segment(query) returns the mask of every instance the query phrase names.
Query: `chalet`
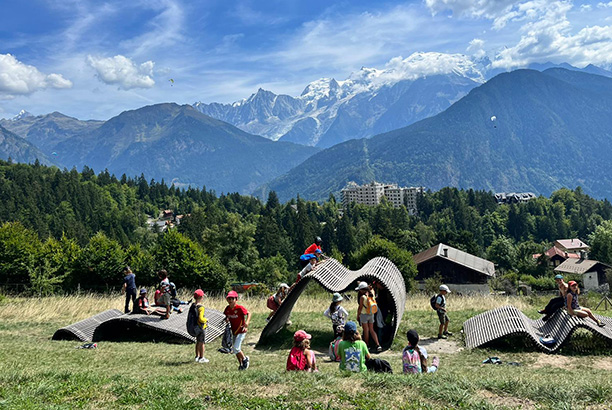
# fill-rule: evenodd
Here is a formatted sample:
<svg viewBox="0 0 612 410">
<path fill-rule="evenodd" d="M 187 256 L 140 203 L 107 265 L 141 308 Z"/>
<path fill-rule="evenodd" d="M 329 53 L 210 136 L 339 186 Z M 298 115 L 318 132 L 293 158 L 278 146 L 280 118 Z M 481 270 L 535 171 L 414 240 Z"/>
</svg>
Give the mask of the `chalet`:
<svg viewBox="0 0 612 410">
<path fill-rule="evenodd" d="M 160 219 L 172 219 L 174 214 L 172 210 L 168 209 L 169 210 L 163 210 L 160 215 Z"/>
<path fill-rule="evenodd" d="M 587 252 L 589 251 L 590 247 L 585 243 L 579 239 L 562 239 L 554 241 L 554 246 L 555 246 L 563 251 L 567 252 L 580 253 L 580 251 Z"/>
<path fill-rule="evenodd" d="M 612 268 L 611 266 L 598 261 L 581 258 L 577 259 L 572 258 L 565 261 L 553 270 L 556 272 L 570 274 L 578 274 L 582 276 L 582 287 L 586 290 L 596 289 L 607 282 L 605 273 L 606 269 Z"/>
<path fill-rule="evenodd" d="M 413 258 L 418 270 L 416 280 L 422 283 L 425 279 L 433 277 L 437 274 L 441 276 L 444 283 L 450 286 L 452 290 L 465 293 L 473 292 L 484 293 L 489 293 L 489 289 L 488 280 L 495 276 L 495 271 L 494 264 L 491 262 L 441 243 L 414 256 Z"/>
<path fill-rule="evenodd" d="M 566 260 L 570 258 L 579 259 L 580 255 L 577 253 L 570 253 L 557 247 L 558 246 L 553 246 L 544 253 L 547 257 L 549 266 L 556 267 L 563 263 Z M 532 258 L 536 259 L 540 258 L 543 254 L 534 254 Z"/>
</svg>

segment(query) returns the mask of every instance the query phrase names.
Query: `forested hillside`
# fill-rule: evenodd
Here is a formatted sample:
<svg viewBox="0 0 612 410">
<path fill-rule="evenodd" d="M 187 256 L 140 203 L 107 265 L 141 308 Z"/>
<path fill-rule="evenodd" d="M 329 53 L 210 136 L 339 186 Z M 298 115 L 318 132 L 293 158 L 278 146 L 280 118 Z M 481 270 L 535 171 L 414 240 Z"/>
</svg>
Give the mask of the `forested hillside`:
<svg viewBox="0 0 612 410">
<path fill-rule="evenodd" d="M 298 270 L 298 257 L 317 235 L 322 236 L 324 250 L 350 267 L 357 268 L 374 256 L 387 256 L 397 264 L 411 288 L 415 270 L 411 255 L 441 242 L 493 260 L 501 271 L 540 276 L 547 274 L 546 268 L 538 268 L 531 254 L 543 252 L 554 239 L 578 237 L 591 243 L 592 258 L 612 263 L 612 205 L 606 200 L 596 200 L 584 194 L 581 189 L 555 191 L 550 198 L 541 197 L 520 205 L 497 205 L 490 192 L 447 188 L 427 194 L 419 199 L 420 213 L 411 217 L 404 207 L 396 209 L 387 203 L 374 207 L 354 205 L 343 212 L 333 196 L 322 204 L 296 198 L 282 205 L 273 191 L 265 204 L 255 198 L 236 194 L 218 196 L 212 191 L 178 188 L 144 178 L 118 178 L 106 172 L 95 175 L 88 167 L 80 172 L 35 165 L 14 164 L 1 161 L 0 168 L 0 288 L 48 294 L 60 290 L 91 289 L 96 290 L 119 289 L 122 267 L 129 264 L 137 274 L 139 285 L 155 284 L 155 270 L 165 268 L 178 286 L 200 287 L 210 290 L 222 290 L 232 281 L 258 281 L 273 286 L 279 282 L 293 280 Z M 162 233 L 155 224 L 149 226 L 146 219 L 155 219 L 164 208 L 185 215 L 179 225 Z"/>
</svg>

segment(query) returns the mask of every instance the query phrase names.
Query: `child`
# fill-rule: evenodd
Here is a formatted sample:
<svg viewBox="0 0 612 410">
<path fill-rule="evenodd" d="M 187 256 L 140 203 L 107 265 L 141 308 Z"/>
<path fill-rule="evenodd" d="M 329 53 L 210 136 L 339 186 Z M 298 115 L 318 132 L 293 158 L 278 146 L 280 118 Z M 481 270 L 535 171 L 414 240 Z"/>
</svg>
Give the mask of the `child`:
<svg viewBox="0 0 612 410">
<path fill-rule="evenodd" d="M 294 345 L 290 352 L 287 362 L 286 369 L 290 371 L 302 370 L 310 372 L 314 372 L 318 371 L 316 364 L 316 358 L 314 352 L 308 348 L 310 348 L 310 340 L 312 336 L 303 330 L 299 330 L 294 333 Z"/>
<path fill-rule="evenodd" d="M 205 316 L 205 309 L 202 303 L 204 297 L 204 293 L 201 289 L 197 289 L 194 293 L 195 302 L 191 306 L 188 314 L 187 323 L 187 329 L 190 334 L 196 338 L 195 353 L 196 353 L 195 360 L 196 363 L 207 363 L 210 361 L 204 356 L 205 348 L 205 330 L 207 327 L 207 319 Z"/>
<path fill-rule="evenodd" d="M 317 261 L 316 257 L 313 257 L 309 259 L 308 258 L 307 263 L 303 269 L 298 273 L 295 283 L 298 283 L 301 279 L 303 277 L 308 273 L 315 269 Z"/>
<path fill-rule="evenodd" d="M 438 370 L 439 364 L 439 359 L 436 357 L 433 358 L 431 367 L 427 367 L 427 357 L 428 359 L 427 351 L 423 348 L 418 346 L 419 336 L 416 330 L 409 330 L 407 333 L 408 345 L 404 349 L 402 353 L 403 369 L 403 373 L 432 373 Z"/>
<path fill-rule="evenodd" d="M 578 296 L 580 292 L 578 285 L 576 281 L 568 281 L 568 291 L 566 297 L 566 304 L 568 312 L 571 316 L 576 316 L 582 318 L 588 317 L 595 321 L 599 327 L 605 327 L 605 323 L 597 319 L 593 314 L 590 309 L 584 307 L 580 307 L 578 303 Z"/>
<path fill-rule="evenodd" d="M 348 312 L 341 305 L 342 300 L 344 299 L 342 295 L 338 293 L 334 293 L 332 298 L 332 302 L 329 307 L 324 313 L 325 316 L 331 319 L 333 328 L 334 335 L 337 335 L 337 331 L 338 327 L 343 326 L 348 318 Z"/>
<path fill-rule="evenodd" d="M 135 309 L 136 303 L 136 292 L 137 290 L 135 282 L 135 274 L 131 270 L 130 266 L 126 266 L 123 271 L 124 277 L 124 281 L 122 291 L 126 295 L 125 302 L 125 306 L 124 313 L 130 313 L 129 306 L 130 298 L 132 302 L 132 308 Z"/>
<path fill-rule="evenodd" d="M 239 366 L 238 370 L 246 370 L 249 366 L 249 357 L 244 355 L 244 354 L 241 350 L 241 345 L 246 335 L 250 321 L 251 315 L 247 309 L 242 306 L 237 304 L 238 295 L 236 291 L 229 291 L 226 298 L 228 305 L 223 312 L 231 326 L 233 337 L 233 347 L 232 351 L 236 356 L 239 362 Z"/>
<path fill-rule="evenodd" d="M 377 352 L 383 351 L 374 328 L 374 319 L 378 310 L 372 287 L 365 282 L 360 282 L 357 288 L 355 289 L 358 293 L 358 298 L 359 306 L 357 314 L 358 319 L 363 329 L 365 343 L 368 345 L 370 336 L 376 344 L 376 348 Z"/>
<path fill-rule="evenodd" d="M 344 327 L 343 340 L 339 346 L 340 365 L 339 366 L 340 370 L 347 370 L 353 372 L 363 372 L 367 371 L 366 360 L 371 358 L 366 344 L 362 341 L 357 329 L 356 323 L 352 321 L 347 321 Z"/>
<path fill-rule="evenodd" d="M 144 287 L 140 291 L 140 297 L 136 301 L 132 314 L 142 314 L 151 315 L 151 314 L 164 316 L 164 313 L 157 310 L 151 308 L 147 297 L 147 291 Z"/>
<path fill-rule="evenodd" d="M 329 347 L 329 351 L 328 353 L 331 361 L 340 362 L 339 345 L 342 341 L 343 334 L 344 330 L 344 326 L 338 326 L 336 329 L 335 339 L 330 343 Z"/>
<path fill-rule="evenodd" d="M 446 304 L 446 300 L 445 295 L 451 293 L 450 288 L 446 285 L 441 285 L 439 288 L 439 293 L 435 301 L 435 309 L 438 315 L 439 321 L 440 322 L 438 334 L 438 339 L 446 339 L 450 336 L 452 336 L 452 332 L 448 332 L 449 318 L 447 314 Z"/>
<path fill-rule="evenodd" d="M 266 320 L 269 321 L 274 314 L 276 312 L 287 295 L 289 287 L 286 283 L 281 283 L 276 293 L 268 298 L 267 303 L 267 307 L 272 310 Z"/>
<path fill-rule="evenodd" d="M 166 307 L 166 311 L 165 315 L 160 319 L 169 319 L 171 308 L 171 302 L 170 283 L 168 277 L 167 271 L 163 269 L 158 272 L 158 276 L 161 281 L 157 289 L 160 291 L 160 297 L 157 302 L 157 304 Z"/>
</svg>

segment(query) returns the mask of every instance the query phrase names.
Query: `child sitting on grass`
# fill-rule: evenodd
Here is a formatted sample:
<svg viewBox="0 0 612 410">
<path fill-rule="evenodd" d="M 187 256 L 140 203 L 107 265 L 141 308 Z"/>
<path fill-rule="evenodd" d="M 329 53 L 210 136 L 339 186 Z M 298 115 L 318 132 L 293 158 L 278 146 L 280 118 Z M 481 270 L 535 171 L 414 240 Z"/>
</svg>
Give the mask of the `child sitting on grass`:
<svg viewBox="0 0 612 410">
<path fill-rule="evenodd" d="M 245 356 L 241 349 L 241 345 L 246 335 L 250 321 L 251 315 L 245 307 L 237 304 L 238 295 L 236 291 L 229 291 L 226 298 L 228 305 L 223 312 L 229 322 L 232 330 L 233 338 L 233 344 L 232 353 L 235 354 L 239 362 L 239 366 L 238 370 L 244 370 L 248 369 L 250 362 L 248 356 Z"/>
<path fill-rule="evenodd" d="M 297 330 L 294 335 L 294 345 L 290 352 L 287 360 L 286 369 L 289 371 L 303 371 L 314 372 L 318 371 L 316 364 L 316 357 L 314 353 L 310 348 L 310 340 L 312 336 L 303 330 Z"/>
<path fill-rule="evenodd" d="M 419 336 L 416 330 L 409 330 L 407 333 L 408 345 L 404 349 L 402 353 L 403 371 L 405 373 L 432 373 L 438 370 L 439 364 L 439 359 L 435 356 L 432 361 L 432 366 L 428 367 L 427 361 L 428 357 L 427 352 L 424 348 L 418 346 Z"/>
<path fill-rule="evenodd" d="M 189 334 L 196 338 L 195 353 L 195 363 L 207 363 L 210 361 L 204 356 L 205 348 L 205 330 L 207 327 L 207 319 L 205 316 L 205 309 L 202 303 L 204 297 L 204 293 L 201 289 L 197 289 L 194 293 L 194 302 L 191 306 L 188 314 L 187 323 L 187 329 Z"/>
<path fill-rule="evenodd" d="M 351 321 L 347 321 L 344 327 L 343 340 L 339 346 L 340 365 L 339 366 L 340 370 L 345 370 L 353 372 L 363 372 L 367 371 L 366 360 L 371 358 L 371 357 L 366 344 L 362 341 L 355 322 Z"/>
</svg>

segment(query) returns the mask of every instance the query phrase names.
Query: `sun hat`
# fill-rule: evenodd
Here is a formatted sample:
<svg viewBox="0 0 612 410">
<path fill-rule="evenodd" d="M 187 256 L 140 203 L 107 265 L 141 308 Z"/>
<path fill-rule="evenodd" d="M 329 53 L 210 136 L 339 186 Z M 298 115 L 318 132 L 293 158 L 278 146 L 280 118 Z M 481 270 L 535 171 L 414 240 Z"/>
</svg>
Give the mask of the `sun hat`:
<svg viewBox="0 0 612 410">
<path fill-rule="evenodd" d="M 565 278 L 562 276 L 564 275 L 558 274 L 556 275 L 555 275 L 554 279 L 561 279 Z"/>
<path fill-rule="evenodd" d="M 236 298 L 237 300 L 238 296 L 238 293 L 236 291 L 232 290 L 233 291 L 229 291 L 226 297 L 226 299 L 229 298 Z"/>
<path fill-rule="evenodd" d="M 288 290 L 289 286 L 289 285 L 285 283 L 281 283 L 279 286 L 279 288 L 287 288 Z"/>
<path fill-rule="evenodd" d="M 339 293 L 334 293 L 333 296 L 332 301 L 335 302 L 342 301 L 344 299 L 342 295 Z"/>
<path fill-rule="evenodd" d="M 202 289 L 197 289 L 194 293 L 194 297 L 195 297 L 199 298 L 204 296 L 204 293 Z"/>
<path fill-rule="evenodd" d="M 366 281 L 364 283 L 363 281 L 359 283 L 357 288 L 354 290 L 357 291 L 369 288 L 369 286 Z"/>
<path fill-rule="evenodd" d="M 447 293 L 451 293 L 451 292 L 448 286 L 446 285 L 440 285 L 439 290 L 442 291 L 446 291 Z"/>
<path fill-rule="evenodd" d="M 140 290 L 140 294 L 146 294 L 147 292 L 148 291 L 144 288 L 143 288 L 141 289 Z"/>
<path fill-rule="evenodd" d="M 294 339 L 296 342 L 300 342 L 306 339 L 311 339 L 312 337 L 311 335 L 307 333 L 303 330 L 299 330 L 294 333 Z"/>
<path fill-rule="evenodd" d="M 351 321 L 349 321 L 345 323 L 344 327 L 344 331 L 348 333 L 354 333 L 357 331 L 357 327 L 355 322 Z"/>
</svg>

